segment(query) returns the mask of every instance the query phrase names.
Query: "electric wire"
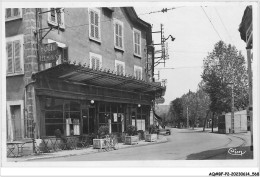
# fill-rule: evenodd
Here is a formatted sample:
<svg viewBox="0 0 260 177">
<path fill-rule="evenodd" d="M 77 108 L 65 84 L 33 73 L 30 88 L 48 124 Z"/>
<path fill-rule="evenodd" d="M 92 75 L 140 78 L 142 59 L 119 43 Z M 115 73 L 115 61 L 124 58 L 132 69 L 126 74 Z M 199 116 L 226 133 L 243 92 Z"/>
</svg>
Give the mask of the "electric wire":
<svg viewBox="0 0 260 177">
<path fill-rule="evenodd" d="M 215 7 L 214 6 L 215 12 L 216 10 L 217 15 L 219 18 L 225 30 L 229 37 L 232 42 L 233 43 L 234 43 L 232 38 L 225 25 L 222 20 L 222 17 L 221 19 L 220 15 Z"/>
<path fill-rule="evenodd" d="M 222 39 L 218 32 L 213 24 L 211 20 L 204 9 L 203 9 L 202 5 L 201 7 L 204 13 L 210 22 L 213 28 L 221 40 L 222 40 Z"/>
</svg>

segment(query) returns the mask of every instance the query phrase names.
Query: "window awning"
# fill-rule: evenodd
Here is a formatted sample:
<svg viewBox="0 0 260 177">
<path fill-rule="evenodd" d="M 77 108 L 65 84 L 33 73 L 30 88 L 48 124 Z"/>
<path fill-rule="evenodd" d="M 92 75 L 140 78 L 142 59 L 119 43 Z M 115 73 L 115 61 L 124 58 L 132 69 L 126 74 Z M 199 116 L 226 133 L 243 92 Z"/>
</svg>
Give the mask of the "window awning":
<svg viewBox="0 0 260 177">
<path fill-rule="evenodd" d="M 115 73 L 110 70 L 103 69 L 99 70 L 92 69 L 81 65 L 70 64 L 68 63 L 64 63 L 53 67 L 36 73 L 32 75 L 33 80 L 34 79 L 45 77 L 62 80 L 66 81 L 93 85 L 124 90 L 140 92 L 157 92 L 161 95 L 165 94 L 166 87 L 162 87 L 160 82 L 147 82 L 143 80 L 138 80 L 131 75 L 125 76 L 127 75 L 119 75 Z"/>
</svg>

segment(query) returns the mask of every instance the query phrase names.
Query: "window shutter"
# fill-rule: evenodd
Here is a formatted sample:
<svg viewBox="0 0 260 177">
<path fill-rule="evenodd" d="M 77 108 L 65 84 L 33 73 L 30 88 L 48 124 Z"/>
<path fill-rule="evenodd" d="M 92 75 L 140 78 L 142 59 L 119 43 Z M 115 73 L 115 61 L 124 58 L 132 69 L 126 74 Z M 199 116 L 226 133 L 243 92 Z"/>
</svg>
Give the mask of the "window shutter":
<svg viewBox="0 0 260 177">
<path fill-rule="evenodd" d="M 91 37 L 95 37 L 94 34 L 94 27 L 95 29 L 94 24 L 94 12 L 92 11 L 90 11 L 90 21 L 91 25 L 90 23 L 91 27 L 90 34 Z"/>
<path fill-rule="evenodd" d="M 18 41 L 14 41 L 14 58 L 15 68 L 15 72 L 20 72 L 22 71 L 21 66 L 21 45 L 19 39 Z"/>
<path fill-rule="evenodd" d="M 50 16 L 50 21 L 56 23 L 56 15 L 55 8 L 51 8 L 50 11 L 51 9 Z"/>
<path fill-rule="evenodd" d="M 100 61 L 97 57 L 96 59 L 96 69 L 99 70 L 100 68 Z"/>
<path fill-rule="evenodd" d="M 8 73 L 12 73 L 13 71 L 13 60 L 12 62 L 13 54 L 12 47 L 12 43 L 11 42 L 6 44 L 7 58 L 7 71 Z"/>
<path fill-rule="evenodd" d="M 19 16 L 19 9 L 17 8 L 13 8 L 13 15 L 14 17 Z"/>
<path fill-rule="evenodd" d="M 116 41 L 116 46 L 120 45 L 118 43 L 119 38 L 118 40 L 118 24 L 116 22 L 115 27 L 115 41 L 116 39 L 115 43 Z"/>
<path fill-rule="evenodd" d="M 62 25 L 61 14 L 61 10 L 60 10 L 56 13 L 57 17 L 57 22 L 60 27 Z"/>
<path fill-rule="evenodd" d="M 11 16 L 11 8 L 7 8 L 6 11 L 6 18 L 10 18 Z"/>
<path fill-rule="evenodd" d="M 59 25 L 63 28 L 65 28 L 65 21 L 64 17 L 65 13 L 64 14 L 64 9 L 61 9 L 61 25 Z"/>
<path fill-rule="evenodd" d="M 63 60 L 62 63 L 64 62 L 68 62 L 68 47 L 66 47 L 62 49 L 63 54 L 62 59 Z"/>
<path fill-rule="evenodd" d="M 98 40 L 99 38 L 99 22 L 98 21 L 99 17 L 97 13 L 94 13 L 95 17 L 95 36 Z"/>
<path fill-rule="evenodd" d="M 116 67 L 116 71 L 119 76 L 120 73 L 120 66 L 117 62 Z"/>
<path fill-rule="evenodd" d="M 123 65 L 120 65 L 120 72 L 122 76 L 124 73 L 124 69 Z"/>
<path fill-rule="evenodd" d="M 92 69 L 95 69 L 95 58 L 93 56 L 91 59 L 91 63 Z"/>
<path fill-rule="evenodd" d="M 119 47 L 123 48 L 122 47 L 122 26 L 120 25 L 118 25 L 119 29 Z"/>
</svg>

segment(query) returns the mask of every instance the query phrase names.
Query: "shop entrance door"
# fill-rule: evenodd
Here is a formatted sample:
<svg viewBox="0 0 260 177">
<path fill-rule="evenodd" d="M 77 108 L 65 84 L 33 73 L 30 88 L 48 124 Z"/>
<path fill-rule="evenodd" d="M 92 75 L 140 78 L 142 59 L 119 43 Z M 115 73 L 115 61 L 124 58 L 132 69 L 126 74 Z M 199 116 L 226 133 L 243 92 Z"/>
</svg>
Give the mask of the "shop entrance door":
<svg viewBox="0 0 260 177">
<path fill-rule="evenodd" d="M 94 133 L 95 128 L 95 124 L 96 112 L 95 108 L 89 108 L 89 133 Z"/>
<path fill-rule="evenodd" d="M 87 109 L 82 109 L 82 113 L 83 127 L 83 134 L 95 133 L 94 132 L 94 128 L 95 112 L 95 108 L 91 108 Z"/>
</svg>

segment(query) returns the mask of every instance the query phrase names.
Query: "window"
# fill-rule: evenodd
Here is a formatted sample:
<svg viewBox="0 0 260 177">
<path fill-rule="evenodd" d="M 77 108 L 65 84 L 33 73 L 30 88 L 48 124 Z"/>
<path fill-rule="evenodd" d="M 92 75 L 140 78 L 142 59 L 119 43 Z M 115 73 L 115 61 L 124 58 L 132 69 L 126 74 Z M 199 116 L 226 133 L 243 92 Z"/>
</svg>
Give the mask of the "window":
<svg viewBox="0 0 260 177">
<path fill-rule="evenodd" d="M 5 13 L 5 17 L 6 21 L 14 20 L 17 19 L 22 18 L 22 9 L 20 8 L 6 8 Z"/>
<path fill-rule="evenodd" d="M 125 48 L 123 46 L 123 23 L 120 21 L 116 19 L 114 19 L 114 42 L 115 48 L 123 50 L 121 49 Z"/>
<path fill-rule="evenodd" d="M 134 54 L 137 56 L 141 57 L 141 31 L 137 30 L 138 29 L 133 29 L 134 46 Z"/>
<path fill-rule="evenodd" d="M 63 29 L 65 28 L 64 17 L 64 8 L 49 8 L 48 10 L 51 12 L 48 12 L 48 23 L 54 26 L 58 26 L 59 28 L 63 28 Z"/>
<path fill-rule="evenodd" d="M 115 70 L 118 75 L 124 75 L 125 73 L 125 63 L 121 61 L 115 60 Z"/>
<path fill-rule="evenodd" d="M 102 56 L 101 55 L 95 54 L 90 52 L 90 67 L 93 69 L 99 70 L 102 66 Z"/>
<path fill-rule="evenodd" d="M 24 67 L 23 64 L 23 35 L 18 35 L 20 36 L 9 37 L 11 38 L 6 38 L 6 49 L 7 67 L 7 74 L 8 76 L 13 75 L 23 74 Z"/>
<path fill-rule="evenodd" d="M 89 35 L 90 39 L 100 42 L 101 42 L 100 25 L 100 10 L 95 8 L 91 9 L 89 9 L 89 23 L 90 21 L 89 30 Z"/>
<path fill-rule="evenodd" d="M 142 78 L 142 67 L 136 66 L 134 66 L 134 75 L 136 79 L 141 80 Z"/>
</svg>

